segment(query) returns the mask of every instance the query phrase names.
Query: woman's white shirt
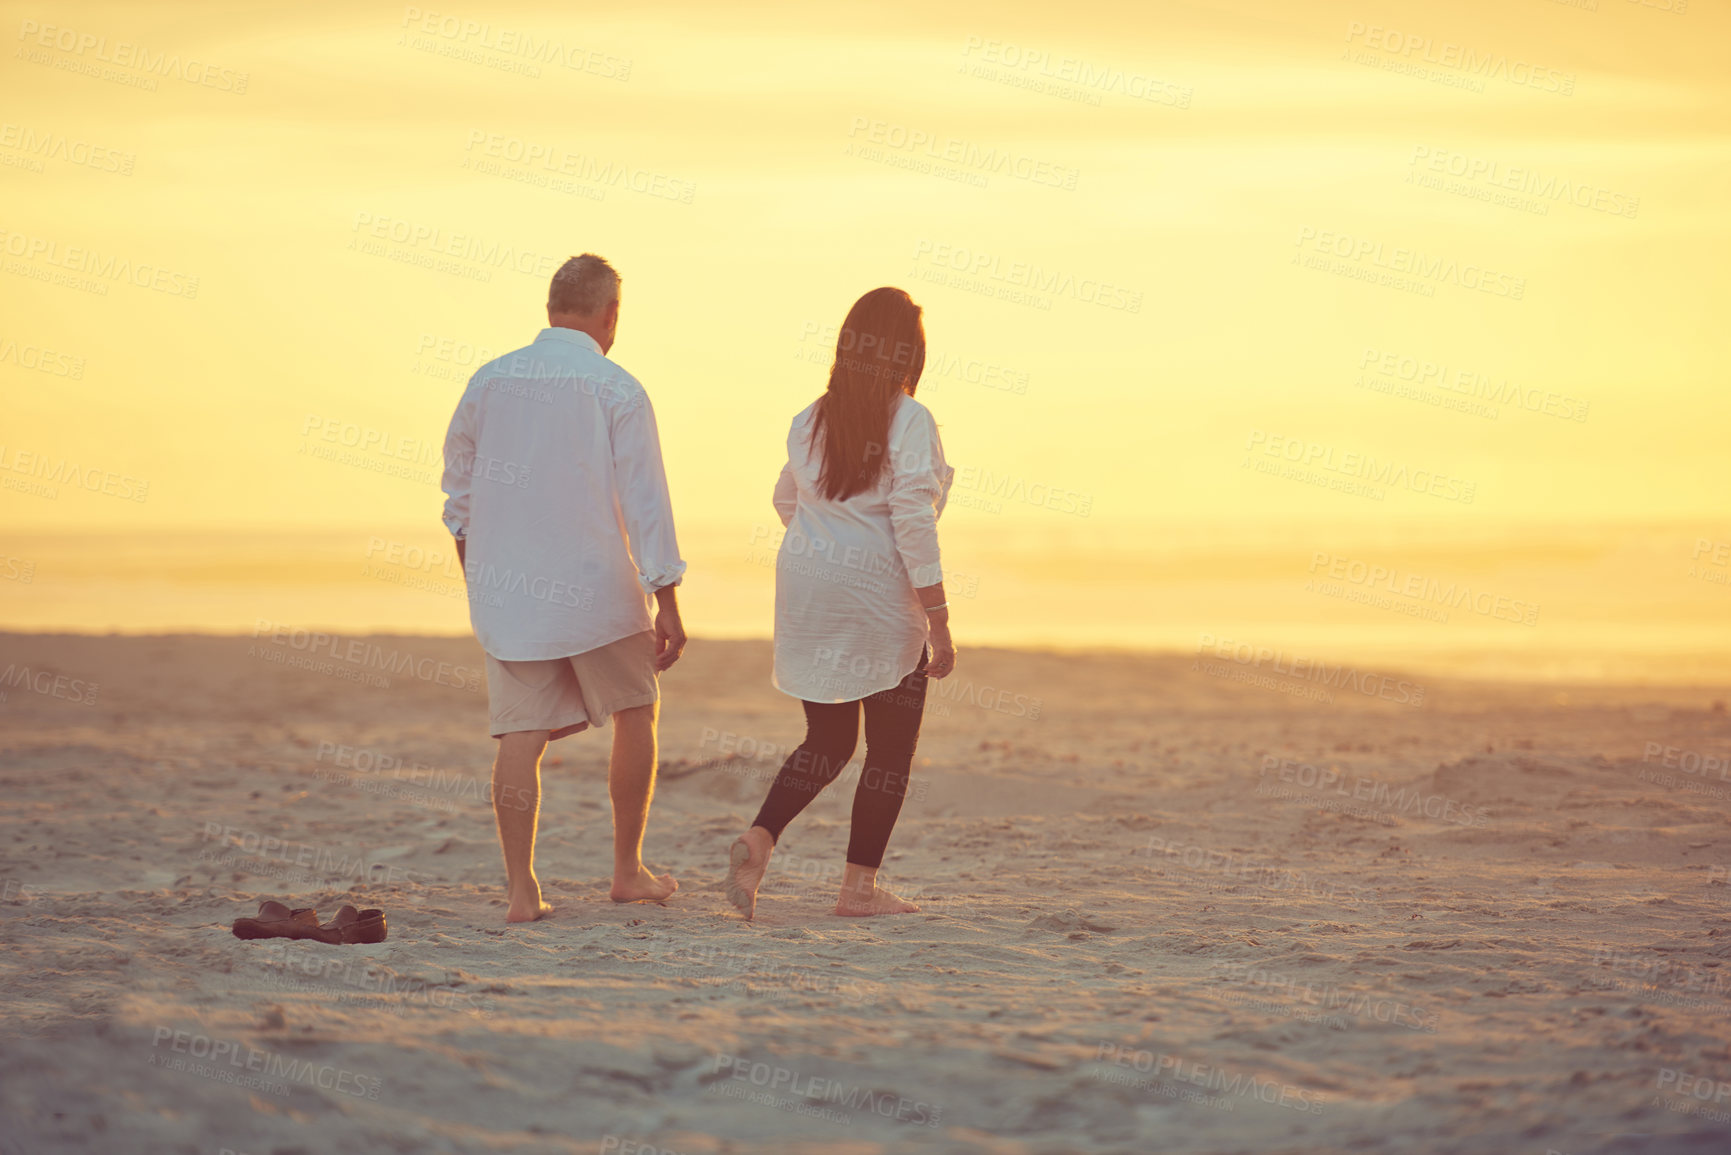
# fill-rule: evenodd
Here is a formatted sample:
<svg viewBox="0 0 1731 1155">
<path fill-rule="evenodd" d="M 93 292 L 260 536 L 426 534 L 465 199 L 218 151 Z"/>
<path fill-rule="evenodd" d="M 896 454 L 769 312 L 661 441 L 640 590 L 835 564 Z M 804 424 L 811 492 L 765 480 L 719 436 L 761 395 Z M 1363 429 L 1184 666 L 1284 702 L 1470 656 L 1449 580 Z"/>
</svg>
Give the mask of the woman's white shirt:
<svg viewBox="0 0 1731 1155">
<path fill-rule="evenodd" d="M 816 402 L 794 417 L 787 439 L 788 458 L 775 487 L 774 504 L 786 529 L 777 557 L 774 685 L 787 694 L 812 702 L 849 702 L 895 686 L 915 668 L 926 647 L 929 622 L 914 589 L 942 581 L 936 522 L 945 506 L 955 471 L 945 460 L 936 422 L 928 409 L 912 397 L 901 395 L 890 421 L 887 470 L 874 487 L 839 502 L 823 496 L 818 484 L 823 449 L 812 440 Z"/>
</svg>

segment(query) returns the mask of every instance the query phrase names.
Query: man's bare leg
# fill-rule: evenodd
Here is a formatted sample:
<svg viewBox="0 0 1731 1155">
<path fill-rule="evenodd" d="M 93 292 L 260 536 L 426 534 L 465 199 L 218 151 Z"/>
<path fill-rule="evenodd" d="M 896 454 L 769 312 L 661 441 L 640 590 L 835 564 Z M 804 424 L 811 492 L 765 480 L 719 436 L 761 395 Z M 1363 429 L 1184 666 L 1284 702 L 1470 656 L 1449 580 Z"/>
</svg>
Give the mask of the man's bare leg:
<svg viewBox="0 0 1731 1155">
<path fill-rule="evenodd" d="M 548 730 L 507 733 L 501 737 L 493 774 L 493 803 L 507 874 L 508 909 L 506 919 L 510 923 L 532 921 L 550 914 L 554 908 L 542 901 L 540 886 L 533 869 L 534 846 L 537 827 L 540 790 L 539 760 L 550 735 Z"/>
<path fill-rule="evenodd" d="M 643 865 L 641 847 L 654 790 L 657 758 L 656 723 L 659 705 L 653 704 L 618 711 L 612 715 L 614 734 L 609 769 L 609 785 L 613 811 L 615 860 L 611 896 L 614 902 L 657 901 L 668 898 L 679 888 L 671 873 L 657 877 Z"/>
</svg>

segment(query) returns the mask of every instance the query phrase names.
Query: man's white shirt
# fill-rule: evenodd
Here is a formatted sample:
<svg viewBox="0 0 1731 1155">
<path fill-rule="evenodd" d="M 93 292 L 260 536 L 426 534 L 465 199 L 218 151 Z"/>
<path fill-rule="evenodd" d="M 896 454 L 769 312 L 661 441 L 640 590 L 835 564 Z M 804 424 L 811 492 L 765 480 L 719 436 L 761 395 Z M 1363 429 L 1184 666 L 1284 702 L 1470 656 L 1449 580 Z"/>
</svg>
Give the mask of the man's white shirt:
<svg viewBox="0 0 1731 1155">
<path fill-rule="evenodd" d="M 651 628 L 649 593 L 680 581 L 687 567 L 679 555 L 657 427 L 647 392 L 633 376 L 604 356 L 594 338 L 577 330 L 547 327 L 532 344 L 484 364 L 470 379 L 453 416 L 444 447 L 444 524 L 466 543 L 466 575 L 473 630 L 486 653 L 505 661 L 555 658 L 581 653 Z"/>
</svg>

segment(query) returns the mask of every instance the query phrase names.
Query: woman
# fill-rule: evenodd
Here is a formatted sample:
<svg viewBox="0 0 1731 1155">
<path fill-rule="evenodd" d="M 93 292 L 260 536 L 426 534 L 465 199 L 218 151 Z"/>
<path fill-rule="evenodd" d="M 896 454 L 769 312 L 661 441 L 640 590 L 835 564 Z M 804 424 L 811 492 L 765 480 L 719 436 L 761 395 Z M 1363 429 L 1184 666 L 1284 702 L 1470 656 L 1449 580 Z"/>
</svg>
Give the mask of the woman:
<svg viewBox="0 0 1731 1155">
<path fill-rule="evenodd" d="M 885 287 L 859 298 L 843 323 L 826 393 L 794 418 L 787 440 L 788 458 L 775 488 L 774 503 L 786 529 L 777 560 L 774 685 L 803 702 L 807 737 L 784 763 L 751 828 L 731 846 L 727 898 L 750 919 L 774 847 L 784 828 L 845 767 L 855 749 L 863 712 L 867 752 L 853 799 L 851 834 L 836 915 L 866 916 L 917 911 L 917 907 L 876 886 L 876 875 L 904 799 L 929 677 L 945 678 L 955 666 L 935 528 L 955 471 L 945 463 L 936 423 L 914 396 L 926 360 L 921 310 L 903 290 Z"/>
</svg>

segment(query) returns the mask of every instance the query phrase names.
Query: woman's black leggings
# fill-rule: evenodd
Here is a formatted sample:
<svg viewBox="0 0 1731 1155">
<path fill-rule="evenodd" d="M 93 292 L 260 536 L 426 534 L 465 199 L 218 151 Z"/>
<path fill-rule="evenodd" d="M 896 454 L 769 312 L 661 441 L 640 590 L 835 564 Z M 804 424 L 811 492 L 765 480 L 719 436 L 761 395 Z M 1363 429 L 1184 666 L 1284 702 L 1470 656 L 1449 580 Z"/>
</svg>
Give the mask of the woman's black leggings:
<svg viewBox="0 0 1731 1155">
<path fill-rule="evenodd" d="M 855 750 L 863 705 L 867 750 L 853 802 L 847 863 L 876 869 L 880 865 L 905 796 L 927 691 L 926 659 L 923 655 L 916 669 L 895 687 L 849 703 L 803 703 L 808 726 L 805 740 L 783 764 L 753 824 L 766 828 L 778 842 L 784 828 L 841 772 Z"/>
</svg>

